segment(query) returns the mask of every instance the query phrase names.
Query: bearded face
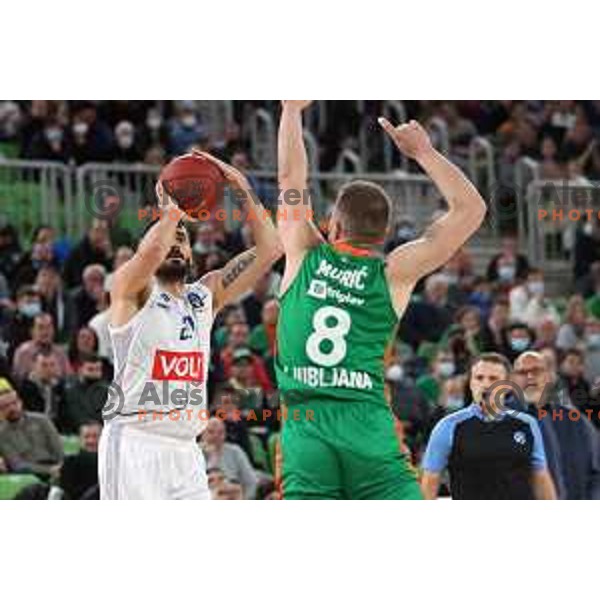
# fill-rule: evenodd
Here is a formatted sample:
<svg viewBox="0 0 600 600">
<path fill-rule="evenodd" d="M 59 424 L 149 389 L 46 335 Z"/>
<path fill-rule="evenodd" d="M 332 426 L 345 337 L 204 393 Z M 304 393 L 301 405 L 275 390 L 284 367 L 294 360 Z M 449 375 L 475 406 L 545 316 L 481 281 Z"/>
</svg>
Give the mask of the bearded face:
<svg viewBox="0 0 600 600">
<path fill-rule="evenodd" d="M 191 260 L 192 252 L 187 232 L 184 227 L 178 227 L 175 233 L 175 239 L 165 259 L 156 272 L 156 278 L 165 283 L 181 282 L 185 280 L 192 266 Z"/>
</svg>

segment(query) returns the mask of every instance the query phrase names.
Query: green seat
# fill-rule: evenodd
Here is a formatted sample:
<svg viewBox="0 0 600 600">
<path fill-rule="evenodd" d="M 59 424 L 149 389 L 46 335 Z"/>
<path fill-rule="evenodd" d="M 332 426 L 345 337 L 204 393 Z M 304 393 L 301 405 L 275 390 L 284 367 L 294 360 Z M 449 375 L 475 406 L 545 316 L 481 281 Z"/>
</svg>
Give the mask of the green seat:
<svg viewBox="0 0 600 600">
<path fill-rule="evenodd" d="M 250 446 L 253 462 L 256 467 L 261 470 L 268 471 L 268 460 L 267 453 L 264 448 L 263 444 L 261 440 L 256 434 L 250 433 L 249 436 Z"/>
<path fill-rule="evenodd" d="M 65 456 L 74 455 L 78 453 L 81 450 L 79 437 L 75 435 L 68 436 L 62 436 L 63 446 L 63 451 Z"/>
<path fill-rule="evenodd" d="M 40 483 L 40 481 L 36 476 L 29 474 L 4 474 L 0 476 L 0 500 L 8 500 L 12 499 L 24 488 L 33 484 Z"/>
</svg>

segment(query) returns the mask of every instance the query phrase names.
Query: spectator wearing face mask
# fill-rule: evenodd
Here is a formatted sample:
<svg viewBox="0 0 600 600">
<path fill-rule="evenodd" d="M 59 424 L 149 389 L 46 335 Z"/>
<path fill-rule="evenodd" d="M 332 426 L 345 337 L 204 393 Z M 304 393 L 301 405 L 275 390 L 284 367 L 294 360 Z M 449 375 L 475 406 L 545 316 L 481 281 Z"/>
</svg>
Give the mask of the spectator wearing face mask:
<svg viewBox="0 0 600 600">
<path fill-rule="evenodd" d="M 33 367 L 35 356 L 40 352 L 44 351 L 53 354 L 56 358 L 59 368 L 60 377 L 64 377 L 70 373 L 70 367 L 67 356 L 63 349 L 54 343 L 55 337 L 55 328 L 51 315 L 44 313 L 40 313 L 34 318 L 31 330 L 31 340 L 23 343 L 19 346 L 15 352 L 13 362 L 13 371 L 16 378 L 23 381 L 29 374 Z"/>
<path fill-rule="evenodd" d="M 512 285 L 515 281 L 525 279 L 528 273 L 529 267 L 528 261 L 526 257 L 518 252 L 518 242 L 515 236 L 510 235 L 502 237 L 501 244 L 501 252 L 494 256 L 489 263 L 487 270 L 487 277 L 490 282 L 497 282 L 507 285 Z"/>
<path fill-rule="evenodd" d="M 57 262 L 54 257 L 54 250 L 51 243 L 47 243 L 34 242 L 31 251 L 24 254 L 16 268 L 12 281 L 13 289 L 17 289 L 24 285 L 29 285 L 33 284 L 40 270 L 46 266 L 52 266 L 57 267 Z"/>
<path fill-rule="evenodd" d="M 139 138 L 140 146 L 145 154 L 152 148 L 160 149 L 164 156 L 164 150 L 168 144 L 169 131 L 161 113 L 156 107 L 148 108 L 145 121 L 141 127 Z"/>
<path fill-rule="evenodd" d="M 109 161 L 114 150 L 112 134 L 110 128 L 103 122 L 98 119 L 96 106 L 92 102 L 84 101 L 75 104 L 73 112 L 73 119 L 68 132 L 70 151 L 70 158 L 78 165 L 90 162 L 102 162 Z"/>
<path fill-rule="evenodd" d="M 42 312 L 42 303 L 40 295 L 36 288 L 32 286 L 23 286 L 18 291 L 16 297 L 16 309 L 8 318 L 3 328 L 3 338 L 8 341 L 8 346 L 6 354 L 8 360 L 12 362 L 16 348 L 25 342 L 30 339 L 33 319 Z"/>
<path fill-rule="evenodd" d="M 106 382 L 103 378 L 103 363 L 99 356 L 91 354 L 81 358 L 76 378 L 68 388 L 66 394 L 64 415 L 61 424 L 61 431 L 68 433 L 78 433 L 81 426 L 88 422 L 102 422 L 102 410 L 106 399 L 107 387 L 101 383 Z"/>
<path fill-rule="evenodd" d="M 121 121 L 116 125 L 114 133 L 115 137 L 115 149 L 113 155 L 113 161 L 119 163 L 136 163 L 142 161 L 143 155 L 139 146 L 135 127 L 130 121 Z"/>
<path fill-rule="evenodd" d="M 437 351 L 431 367 L 431 373 L 423 375 L 417 378 L 416 382 L 416 386 L 424 396 L 432 407 L 436 405 L 440 396 L 443 383 L 448 379 L 456 374 L 456 366 L 453 355 L 448 348 L 442 348 Z"/>
<path fill-rule="evenodd" d="M 540 269 L 530 269 L 526 282 L 523 284 L 515 287 L 511 290 L 509 295 L 511 318 L 514 321 L 522 321 L 534 328 L 542 321 L 549 318 L 559 325 L 561 321 L 559 313 L 552 303 L 545 295 L 545 287 L 543 273 Z"/>
<path fill-rule="evenodd" d="M 520 354 L 532 348 L 535 342 L 535 334 L 532 329 L 528 327 L 525 323 L 515 322 L 506 327 L 504 331 L 505 345 L 502 349 L 501 353 L 505 355 L 510 361 L 514 361 Z"/>
<path fill-rule="evenodd" d="M 42 129 L 35 133 L 28 148 L 25 153 L 25 158 L 30 158 L 34 160 L 55 161 L 66 163 L 70 156 L 70 140 L 61 120 L 56 117 L 50 117 L 45 122 Z"/>
<path fill-rule="evenodd" d="M 192 146 L 200 144 L 206 140 L 206 133 L 200 122 L 196 113 L 195 104 L 193 101 L 181 101 L 177 116 L 171 122 L 169 130 L 169 150 L 170 154 L 175 155 L 183 154 L 189 151 Z"/>
</svg>

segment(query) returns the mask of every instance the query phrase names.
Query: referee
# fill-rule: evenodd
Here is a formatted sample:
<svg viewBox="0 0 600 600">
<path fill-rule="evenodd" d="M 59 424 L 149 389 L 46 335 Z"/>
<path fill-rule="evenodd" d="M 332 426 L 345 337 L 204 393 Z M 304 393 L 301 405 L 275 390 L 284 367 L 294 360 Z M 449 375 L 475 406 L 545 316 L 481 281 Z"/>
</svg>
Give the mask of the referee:
<svg viewBox="0 0 600 600">
<path fill-rule="evenodd" d="M 474 402 L 467 407 L 451 414 L 440 421 L 433 430 L 423 460 L 422 490 L 426 499 L 437 498 L 442 472 L 448 467 L 452 499 L 556 499 L 556 493 L 547 465 L 541 434 L 536 420 L 529 415 L 504 407 L 500 382 L 509 380 L 511 365 L 504 356 L 494 353 L 485 353 L 474 359 L 470 369 L 469 383 Z M 495 391 L 489 390 L 494 384 L 498 386 Z"/>
</svg>

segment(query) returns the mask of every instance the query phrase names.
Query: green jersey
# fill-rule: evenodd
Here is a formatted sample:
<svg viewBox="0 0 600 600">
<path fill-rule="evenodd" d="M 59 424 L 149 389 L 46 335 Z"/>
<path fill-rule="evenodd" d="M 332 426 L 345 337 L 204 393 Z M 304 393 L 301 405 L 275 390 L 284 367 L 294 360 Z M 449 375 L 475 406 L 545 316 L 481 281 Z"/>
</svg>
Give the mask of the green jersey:
<svg viewBox="0 0 600 600">
<path fill-rule="evenodd" d="M 395 333 L 398 319 L 388 290 L 383 257 L 370 254 L 359 255 L 342 251 L 324 242 L 307 253 L 294 280 L 280 298 L 280 313 L 277 331 L 277 349 L 275 364 L 279 388 L 285 401 L 301 401 L 313 398 L 366 401 L 385 404 L 384 387 L 384 353 Z"/>
</svg>

